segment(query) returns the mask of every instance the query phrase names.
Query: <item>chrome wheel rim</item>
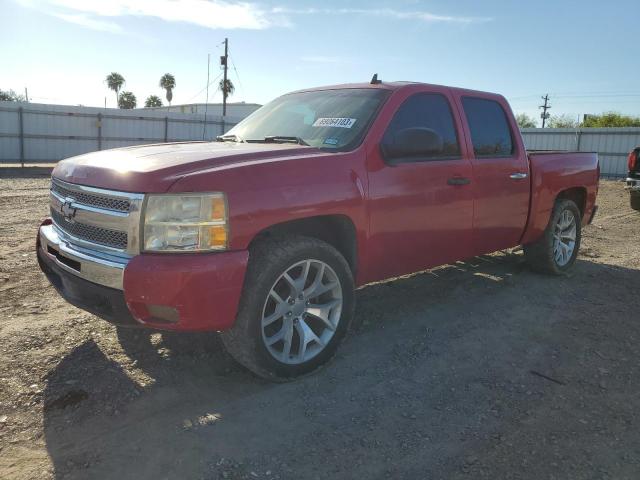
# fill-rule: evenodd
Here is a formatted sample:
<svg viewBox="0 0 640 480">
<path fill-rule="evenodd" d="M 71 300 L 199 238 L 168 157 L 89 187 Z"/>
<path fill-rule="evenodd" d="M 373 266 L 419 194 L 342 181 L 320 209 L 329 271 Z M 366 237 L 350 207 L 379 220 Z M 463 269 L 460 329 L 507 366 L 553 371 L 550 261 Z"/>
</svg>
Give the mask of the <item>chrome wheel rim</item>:
<svg viewBox="0 0 640 480">
<path fill-rule="evenodd" d="M 270 354 L 277 360 L 283 363 L 294 365 L 307 362 L 322 352 L 336 332 L 340 320 L 343 302 L 341 284 L 335 271 L 327 264 L 321 261 L 309 259 L 294 264 L 285 270 L 272 286 L 263 306 L 261 324 L 263 342 Z"/>
<path fill-rule="evenodd" d="M 560 216 L 554 230 L 554 258 L 557 265 L 562 267 L 568 264 L 572 257 L 575 249 L 577 232 L 577 225 L 575 215 L 569 210 L 564 210 Z"/>
</svg>

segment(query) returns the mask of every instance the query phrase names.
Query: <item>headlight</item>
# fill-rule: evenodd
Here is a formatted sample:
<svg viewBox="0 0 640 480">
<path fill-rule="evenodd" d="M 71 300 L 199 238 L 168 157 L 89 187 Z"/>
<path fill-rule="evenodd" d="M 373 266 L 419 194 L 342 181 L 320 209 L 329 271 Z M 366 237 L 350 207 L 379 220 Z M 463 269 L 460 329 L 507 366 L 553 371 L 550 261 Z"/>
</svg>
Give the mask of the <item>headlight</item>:
<svg viewBox="0 0 640 480">
<path fill-rule="evenodd" d="M 146 204 L 144 215 L 144 234 L 143 243 L 145 251 L 199 251 L 222 250 L 227 248 L 228 224 L 226 199 L 223 193 L 212 193 L 208 194 L 149 195 Z"/>
</svg>

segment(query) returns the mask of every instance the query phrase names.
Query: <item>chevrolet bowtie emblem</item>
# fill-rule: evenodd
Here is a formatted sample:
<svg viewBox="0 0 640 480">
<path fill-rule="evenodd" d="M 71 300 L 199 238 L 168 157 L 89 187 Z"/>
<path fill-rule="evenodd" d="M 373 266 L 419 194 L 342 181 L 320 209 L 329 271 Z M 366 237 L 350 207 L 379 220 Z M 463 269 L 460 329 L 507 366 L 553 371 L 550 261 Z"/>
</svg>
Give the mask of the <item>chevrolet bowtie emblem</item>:
<svg viewBox="0 0 640 480">
<path fill-rule="evenodd" d="M 60 208 L 61 213 L 66 221 L 73 224 L 76 212 L 76 208 L 73 205 L 73 199 L 67 198 L 62 204 Z"/>
</svg>

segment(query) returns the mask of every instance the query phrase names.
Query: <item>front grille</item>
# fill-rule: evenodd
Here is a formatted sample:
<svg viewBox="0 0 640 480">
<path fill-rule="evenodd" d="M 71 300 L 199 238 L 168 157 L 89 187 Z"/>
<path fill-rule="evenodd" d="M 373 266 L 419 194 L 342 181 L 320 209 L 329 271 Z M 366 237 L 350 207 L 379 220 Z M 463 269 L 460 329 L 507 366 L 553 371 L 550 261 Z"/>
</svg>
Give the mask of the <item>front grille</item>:
<svg viewBox="0 0 640 480">
<path fill-rule="evenodd" d="M 64 198 L 72 198 L 78 203 L 98 208 L 122 212 L 129 212 L 131 205 L 130 201 L 126 199 L 114 198 L 98 194 L 76 191 L 68 189 L 61 185 L 52 181 L 51 190 Z"/>
<path fill-rule="evenodd" d="M 54 222 L 59 228 L 70 235 L 85 241 L 120 249 L 127 249 L 128 237 L 127 233 L 79 223 L 66 221 L 61 213 L 51 209 L 51 215 Z"/>
</svg>

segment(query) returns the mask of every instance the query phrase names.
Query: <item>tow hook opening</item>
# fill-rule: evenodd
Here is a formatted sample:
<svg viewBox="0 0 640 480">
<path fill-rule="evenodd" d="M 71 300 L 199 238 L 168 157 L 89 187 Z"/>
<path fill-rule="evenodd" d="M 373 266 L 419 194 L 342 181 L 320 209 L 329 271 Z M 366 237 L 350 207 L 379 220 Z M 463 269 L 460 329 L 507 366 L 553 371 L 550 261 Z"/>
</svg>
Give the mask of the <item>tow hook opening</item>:
<svg viewBox="0 0 640 480">
<path fill-rule="evenodd" d="M 78 272 L 82 271 L 81 270 L 81 263 L 77 261 L 71 259 L 64 256 L 57 250 L 51 246 L 47 246 L 47 252 L 55 257 L 57 261 Z"/>
</svg>

